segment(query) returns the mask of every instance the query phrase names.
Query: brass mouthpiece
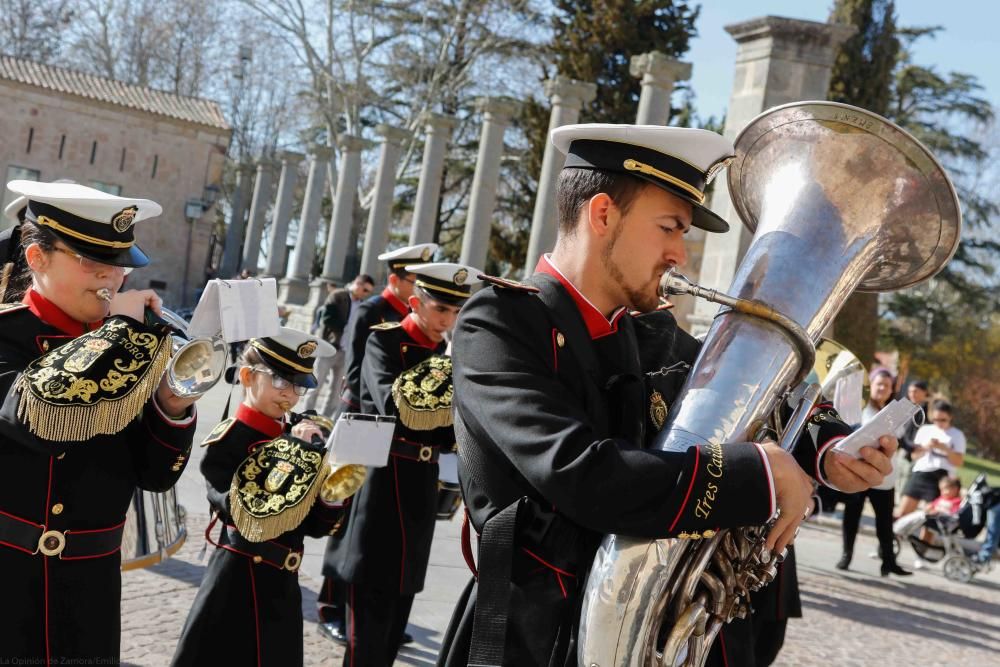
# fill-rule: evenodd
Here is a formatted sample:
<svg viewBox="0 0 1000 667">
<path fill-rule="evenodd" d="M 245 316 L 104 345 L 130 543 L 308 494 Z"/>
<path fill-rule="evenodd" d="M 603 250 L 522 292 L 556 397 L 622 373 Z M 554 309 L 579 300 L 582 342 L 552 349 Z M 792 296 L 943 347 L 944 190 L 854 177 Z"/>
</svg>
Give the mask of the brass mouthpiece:
<svg viewBox="0 0 1000 667">
<path fill-rule="evenodd" d="M 109 288 L 101 288 L 96 291 L 97 297 L 103 301 L 110 303 L 112 299 L 112 294 Z"/>
<path fill-rule="evenodd" d="M 285 412 L 290 412 L 292 407 L 290 403 L 287 401 L 283 401 L 279 403 L 279 407 Z"/>
</svg>

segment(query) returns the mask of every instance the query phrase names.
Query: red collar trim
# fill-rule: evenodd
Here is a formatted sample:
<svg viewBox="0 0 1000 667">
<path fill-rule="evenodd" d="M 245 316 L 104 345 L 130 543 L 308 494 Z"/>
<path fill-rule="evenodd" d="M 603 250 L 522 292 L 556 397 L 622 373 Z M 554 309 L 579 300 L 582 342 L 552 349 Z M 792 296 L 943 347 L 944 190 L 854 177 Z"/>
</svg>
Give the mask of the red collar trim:
<svg viewBox="0 0 1000 667">
<path fill-rule="evenodd" d="M 556 278 L 569 293 L 577 307 L 586 325 L 588 332 L 592 339 L 597 339 L 617 332 L 619 322 L 627 311 L 623 305 L 614 311 L 610 320 L 569 281 L 550 260 L 548 255 L 542 255 L 534 271 L 547 274 Z"/>
<path fill-rule="evenodd" d="M 284 423 L 271 418 L 259 411 L 243 403 L 238 406 L 235 414 L 235 418 L 259 432 L 262 433 L 272 439 L 279 436 L 284 430 Z"/>
<path fill-rule="evenodd" d="M 100 322 L 92 323 L 88 325 L 74 320 L 57 306 L 37 292 L 32 288 L 28 288 L 22 300 L 37 317 L 46 323 L 57 328 L 66 334 L 75 338 L 100 326 Z"/>
<path fill-rule="evenodd" d="M 409 306 L 401 301 L 387 286 L 382 293 L 382 297 L 387 300 L 394 310 L 399 313 L 401 317 L 405 318 L 410 312 Z"/>
<path fill-rule="evenodd" d="M 403 319 L 401 325 L 406 332 L 413 340 L 419 346 L 434 350 L 440 345 L 431 340 L 418 325 L 414 317 L 408 316 Z"/>
</svg>

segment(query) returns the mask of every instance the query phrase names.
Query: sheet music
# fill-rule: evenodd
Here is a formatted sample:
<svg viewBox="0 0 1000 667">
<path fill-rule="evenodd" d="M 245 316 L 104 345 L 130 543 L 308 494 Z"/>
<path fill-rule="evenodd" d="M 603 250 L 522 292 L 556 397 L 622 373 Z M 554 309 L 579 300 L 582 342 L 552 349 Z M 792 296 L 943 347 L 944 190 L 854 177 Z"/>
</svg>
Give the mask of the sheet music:
<svg viewBox="0 0 1000 667">
<path fill-rule="evenodd" d="M 339 464 L 358 464 L 373 467 L 384 467 L 387 463 L 396 421 L 394 417 L 387 417 L 346 413 L 340 416 L 328 441 L 332 460 Z"/>
</svg>

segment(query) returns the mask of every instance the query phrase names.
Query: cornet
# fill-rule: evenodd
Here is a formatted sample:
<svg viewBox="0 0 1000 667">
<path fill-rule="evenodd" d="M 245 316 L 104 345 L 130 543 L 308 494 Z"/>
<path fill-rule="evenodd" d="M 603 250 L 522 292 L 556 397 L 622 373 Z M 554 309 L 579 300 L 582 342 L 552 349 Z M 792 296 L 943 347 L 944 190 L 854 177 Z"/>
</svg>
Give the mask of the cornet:
<svg viewBox="0 0 1000 667">
<path fill-rule="evenodd" d="M 169 388 L 177 397 L 188 398 L 199 397 L 211 389 L 223 376 L 227 361 L 227 351 L 225 343 L 219 336 L 209 337 L 188 338 L 187 331 L 188 322 L 175 313 L 165 308 L 161 308 L 162 316 L 158 316 L 150 309 L 146 309 L 146 319 L 148 323 L 164 324 L 172 330 L 173 348 L 171 359 L 164 373 Z M 96 291 L 99 299 L 110 303 L 113 295 L 107 287 Z"/>
</svg>

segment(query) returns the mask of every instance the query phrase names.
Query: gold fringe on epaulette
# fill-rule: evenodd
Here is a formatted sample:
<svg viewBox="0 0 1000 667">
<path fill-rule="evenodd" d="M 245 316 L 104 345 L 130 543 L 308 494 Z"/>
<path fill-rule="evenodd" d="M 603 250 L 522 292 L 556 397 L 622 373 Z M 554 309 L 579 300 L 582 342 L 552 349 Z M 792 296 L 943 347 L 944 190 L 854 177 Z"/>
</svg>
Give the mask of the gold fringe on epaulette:
<svg viewBox="0 0 1000 667">
<path fill-rule="evenodd" d="M 6 292 L 14 265 L 15 264 L 9 262 L 4 265 L 2 271 L 0 271 L 0 303 L 5 302 L 6 300 Z"/>
<path fill-rule="evenodd" d="M 435 408 L 419 408 L 410 404 L 402 393 L 402 375 L 392 385 L 392 395 L 399 414 L 399 418 L 405 426 L 413 430 L 426 431 L 453 425 L 453 415 L 450 402 L 446 405 Z"/>
<path fill-rule="evenodd" d="M 230 513 L 234 523 L 241 536 L 251 542 L 262 542 L 270 540 L 299 527 L 311 510 L 321 487 L 329 471 L 329 466 L 323 465 L 307 491 L 294 505 L 290 505 L 280 510 L 278 514 L 266 517 L 255 517 L 245 507 L 239 491 L 239 474 L 235 475 L 229 493 Z"/>
<path fill-rule="evenodd" d="M 77 405 L 52 405 L 35 396 L 29 389 L 27 376 L 23 374 L 14 388 L 21 393 L 16 415 L 28 428 L 31 433 L 42 439 L 56 442 L 85 441 L 99 435 L 114 435 L 125 429 L 140 413 L 157 388 L 171 356 L 172 346 L 170 337 L 163 337 L 146 373 L 124 396 L 111 400 L 100 400 L 93 404 Z"/>
</svg>

